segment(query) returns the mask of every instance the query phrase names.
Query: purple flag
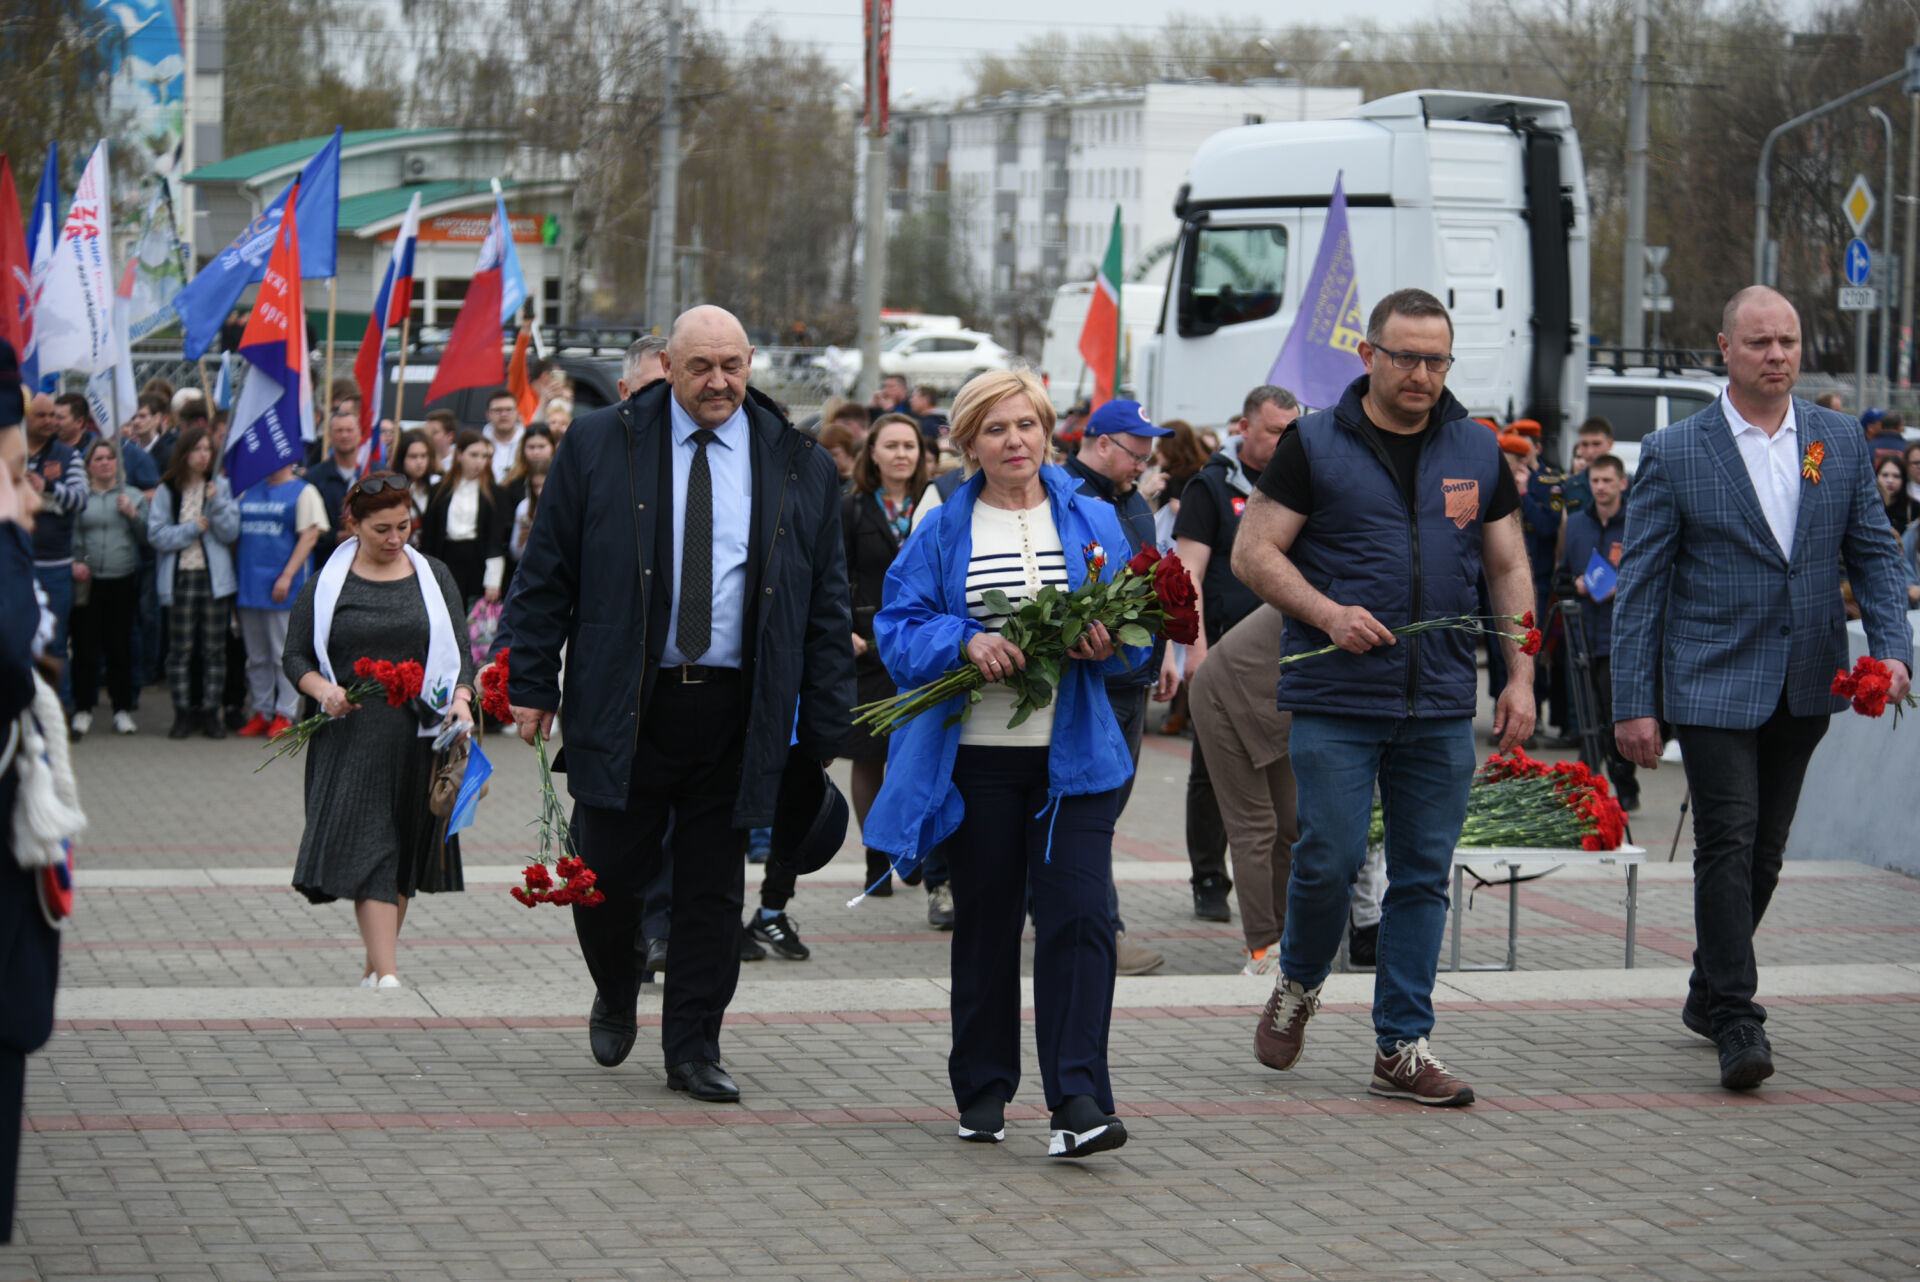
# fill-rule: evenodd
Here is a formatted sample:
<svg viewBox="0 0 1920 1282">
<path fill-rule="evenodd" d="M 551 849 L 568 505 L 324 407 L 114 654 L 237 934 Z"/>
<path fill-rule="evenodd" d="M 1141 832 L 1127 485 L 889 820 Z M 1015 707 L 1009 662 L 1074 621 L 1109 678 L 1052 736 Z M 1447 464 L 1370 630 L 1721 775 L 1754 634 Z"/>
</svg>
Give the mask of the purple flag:
<svg viewBox="0 0 1920 1282">
<path fill-rule="evenodd" d="M 1316 409 L 1335 405 L 1351 381 L 1367 372 L 1356 351 L 1365 334 L 1342 179 L 1337 176 L 1325 227 L 1314 265 L 1294 321 L 1266 381 L 1292 391 L 1302 404 Z"/>
</svg>

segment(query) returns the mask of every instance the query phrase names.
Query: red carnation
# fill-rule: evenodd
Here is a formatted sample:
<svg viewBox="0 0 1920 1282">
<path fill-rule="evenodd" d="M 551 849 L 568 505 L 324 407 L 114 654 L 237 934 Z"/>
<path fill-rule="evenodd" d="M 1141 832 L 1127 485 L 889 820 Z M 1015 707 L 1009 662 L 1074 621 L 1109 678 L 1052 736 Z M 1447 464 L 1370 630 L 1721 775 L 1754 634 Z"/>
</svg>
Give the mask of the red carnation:
<svg viewBox="0 0 1920 1282">
<path fill-rule="evenodd" d="M 1191 645 L 1197 642 L 1199 635 L 1198 597 L 1190 577 L 1178 556 L 1170 554 L 1160 559 L 1153 569 L 1153 586 L 1165 619 L 1162 632 L 1172 642 Z"/>
<path fill-rule="evenodd" d="M 363 657 L 356 660 L 353 666 L 354 675 L 362 680 L 374 679 L 376 672 L 375 662 L 371 658 Z"/>
<path fill-rule="evenodd" d="M 1542 633 L 1536 628 L 1529 628 L 1520 648 L 1523 655 L 1536 655 L 1540 650 L 1542 643 Z"/>
<path fill-rule="evenodd" d="M 1531 630 L 1535 628 L 1536 624 L 1535 616 L 1533 611 L 1529 610 L 1522 615 L 1518 621 L 1521 627 Z"/>
<path fill-rule="evenodd" d="M 1161 560 L 1161 555 L 1156 547 L 1149 545 L 1143 545 L 1139 552 L 1128 562 L 1125 568 L 1131 574 L 1143 576 L 1152 575 L 1155 564 Z"/>
<path fill-rule="evenodd" d="M 544 864 L 534 863 L 526 866 L 523 874 L 526 887 L 530 890 L 539 891 L 550 889 L 553 884 L 550 872 Z"/>
<path fill-rule="evenodd" d="M 523 887 L 516 886 L 511 888 L 510 893 L 515 900 L 530 908 L 534 907 L 541 901 Z"/>
<path fill-rule="evenodd" d="M 507 690 L 509 671 L 510 648 L 503 648 L 481 677 L 482 691 L 482 712 L 502 724 L 512 723 L 512 717 L 510 701 Z"/>
</svg>

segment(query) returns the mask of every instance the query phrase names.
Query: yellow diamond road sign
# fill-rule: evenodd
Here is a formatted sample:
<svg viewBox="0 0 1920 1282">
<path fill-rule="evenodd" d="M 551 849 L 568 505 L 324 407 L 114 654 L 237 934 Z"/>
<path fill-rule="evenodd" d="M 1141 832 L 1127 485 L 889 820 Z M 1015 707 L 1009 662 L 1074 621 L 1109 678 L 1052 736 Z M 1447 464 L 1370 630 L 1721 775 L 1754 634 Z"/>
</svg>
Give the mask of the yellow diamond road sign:
<svg viewBox="0 0 1920 1282">
<path fill-rule="evenodd" d="M 1856 236 L 1863 235 L 1877 207 L 1877 203 L 1871 188 L 1864 176 L 1857 174 L 1842 203 L 1842 209 Z"/>
</svg>

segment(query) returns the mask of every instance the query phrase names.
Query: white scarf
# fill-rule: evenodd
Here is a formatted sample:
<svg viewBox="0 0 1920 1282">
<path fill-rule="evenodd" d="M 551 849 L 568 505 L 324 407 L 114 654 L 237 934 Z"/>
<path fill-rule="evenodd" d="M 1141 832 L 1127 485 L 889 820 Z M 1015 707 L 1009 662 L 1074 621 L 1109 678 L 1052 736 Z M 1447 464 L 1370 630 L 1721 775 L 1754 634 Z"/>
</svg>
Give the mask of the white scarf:
<svg viewBox="0 0 1920 1282">
<path fill-rule="evenodd" d="M 450 616 L 438 582 L 425 556 L 411 546 L 402 547 L 413 566 L 431 627 L 422 696 L 440 720 L 446 716 L 460 672 L 460 657 Z M 341 684 L 332 669 L 328 649 L 332 617 L 358 547 L 357 539 L 349 538 L 342 542 L 324 565 L 318 577 L 314 606 L 314 649 L 321 672 L 330 682 Z M 438 724 L 420 727 L 418 737 L 433 737 L 439 729 Z"/>
<path fill-rule="evenodd" d="M 14 813 L 7 817 L 12 826 L 14 855 L 19 867 L 26 869 L 50 867 L 66 859 L 66 845 L 87 827 L 87 819 L 80 807 L 69 757 L 69 747 L 64 715 L 56 692 L 36 673 L 33 677 L 35 696 L 33 704 L 19 715 L 0 747 L 0 773 L 17 760 L 17 788 Z"/>
</svg>

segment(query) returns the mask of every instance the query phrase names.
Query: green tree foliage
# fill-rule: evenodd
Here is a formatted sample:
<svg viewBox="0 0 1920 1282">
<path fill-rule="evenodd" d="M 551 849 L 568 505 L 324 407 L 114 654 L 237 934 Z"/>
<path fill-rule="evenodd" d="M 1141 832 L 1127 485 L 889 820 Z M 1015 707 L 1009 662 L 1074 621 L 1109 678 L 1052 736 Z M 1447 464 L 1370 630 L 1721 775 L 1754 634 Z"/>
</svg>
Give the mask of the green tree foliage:
<svg viewBox="0 0 1920 1282">
<path fill-rule="evenodd" d="M 6 107 L 0 114 L 0 151 L 9 156 L 23 210 L 30 206 L 44 166 L 48 141 L 59 141 L 65 190 L 71 188 L 81 165 L 99 139 L 109 132 L 107 71 L 122 37 L 116 21 L 84 0 L 8 0 L 0 9 L 0 85 L 5 85 Z"/>
</svg>

